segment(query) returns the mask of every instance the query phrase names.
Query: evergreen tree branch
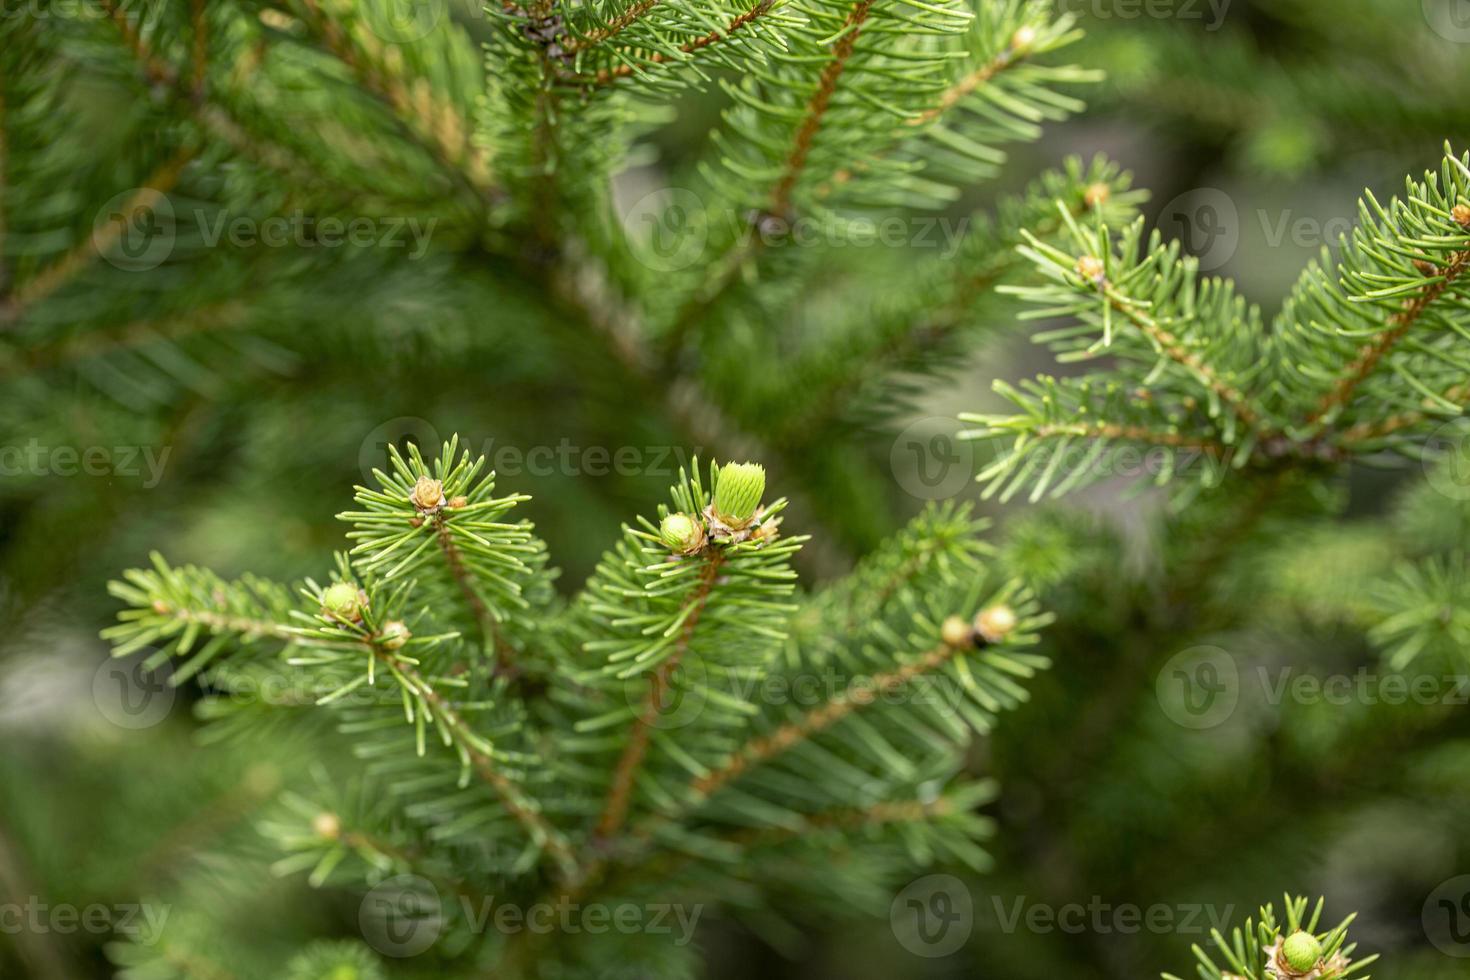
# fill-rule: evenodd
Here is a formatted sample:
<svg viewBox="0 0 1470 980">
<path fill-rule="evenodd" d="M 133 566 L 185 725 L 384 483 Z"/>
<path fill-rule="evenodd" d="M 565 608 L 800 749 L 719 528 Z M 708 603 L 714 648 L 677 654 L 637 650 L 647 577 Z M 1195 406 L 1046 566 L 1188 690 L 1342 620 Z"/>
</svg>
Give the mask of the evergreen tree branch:
<svg viewBox="0 0 1470 980">
<path fill-rule="evenodd" d="M 123 232 L 123 219 L 108 222 L 15 291 L 8 314 L 16 319 L 28 308 L 52 295 L 98 257 L 115 247 Z M 188 164 L 197 156 L 198 148 L 187 146 L 179 149 L 145 179 L 143 185 L 128 198 L 121 209 L 124 216 L 140 209 L 151 209 L 161 196 L 174 188 Z"/>
<path fill-rule="evenodd" d="M 204 102 L 208 62 L 209 37 L 206 16 L 206 0 L 190 0 L 190 9 L 192 36 L 191 58 L 192 70 L 190 82 L 191 96 L 196 103 Z"/>
<path fill-rule="evenodd" d="M 924 126 L 934 121 L 961 103 L 980 88 L 990 83 L 1003 72 L 1023 62 L 1032 49 L 1028 46 L 1013 39 L 1012 43 L 992 58 L 964 76 L 949 87 L 940 97 L 935 105 L 910 119 L 906 120 L 906 124 L 912 126 Z"/>
<path fill-rule="evenodd" d="M 953 659 L 961 648 L 942 643 L 899 669 L 873 677 L 868 683 L 850 686 L 820 706 L 811 709 L 798 720 L 784 725 L 769 734 L 752 738 L 723 764 L 691 782 L 689 788 L 695 799 L 702 801 L 748 770 L 788 750 L 801 742 L 839 722 L 850 714 L 900 689 L 917 677 L 935 671 Z"/>
<path fill-rule="evenodd" d="M 514 782 L 505 775 L 492 757 L 480 747 L 484 743 L 453 706 L 409 664 L 383 648 L 381 638 L 370 644 L 373 654 L 425 700 L 453 737 L 460 751 L 469 757 L 477 775 L 492 788 L 507 810 L 527 831 L 538 845 L 544 847 L 557 863 L 561 875 L 568 880 L 576 880 L 579 876 L 577 859 L 565 838 L 534 805 L 528 802 Z"/>
<path fill-rule="evenodd" d="M 775 6 L 777 0 L 758 0 L 755 6 L 731 19 L 722 30 L 712 30 L 706 34 L 679 45 L 678 50 L 681 54 L 690 55 L 729 39 L 738 32 L 748 28 Z M 600 86 L 609 85 L 621 79 L 641 73 L 647 69 L 642 64 L 625 63 L 609 68 L 601 68 L 591 77 L 593 84 Z M 651 52 L 644 61 L 656 65 L 677 64 L 680 59 L 676 59 L 662 52 Z"/>
<path fill-rule="evenodd" d="M 507 642 L 500 629 L 496 616 L 476 590 L 464 558 L 449 529 L 445 512 L 441 511 L 432 517 L 435 540 L 450 574 L 481 630 L 484 642 L 494 654 L 496 672 L 505 672 L 511 669 L 510 652 Z"/>
<path fill-rule="evenodd" d="M 572 36 L 562 44 L 563 51 L 570 55 L 602 43 L 616 37 L 659 4 L 659 0 L 638 0 L 607 23 L 583 34 Z"/>
<path fill-rule="evenodd" d="M 1222 379 L 1217 370 L 1184 344 L 1177 334 L 1163 325 L 1146 311 L 1146 306 L 1105 280 L 1097 283 L 1097 288 L 1112 308 L 1121 313 L 1146 336 L 1155 349 L 1199 377 L 1240 419 L 1249 428 L 1254 428 L 1260 420 L 1244 393 L 1238 388 Z"/>
<path fill-rule="evenodd" d="M 1307 420 L 1307 426 L 1315 426 L 1350 403 L 1359 386 L 1377 369 L 1382 361 L 1415 327 L 1428 309 L 1448 294 L 1454 284 L 1470 267 L 1470 249 L 1450 254 L 1442 267 L 1428 266 L 1423 272 L 1431 276 L 1422 289 L 1404 302 L 1402 309 L 1387 319 L 1384 329 L 1363 346 Z"/>
<path fill-rule="evenodd" d="M 704 565 L 695 588 L 686 601 L 681 615 L 683 625 L 673 650 L 651 675 L 645 700 L 634 721 L 629 739 L 612 775 L 606 802 L 595 833 L 601 838 L 609 838 L 618 832 L 626 819 L 635 779 L 646 754 L 654 724 L 664 704 L 673 673 L 681 663 L 710 596 L 723 561 L 724 552 L 715 550 L 704 557 Z"/>
<path fill-rule="evenodd" d="M 248 309 L 239 300 L 230 300 L 181 314 L 170 314 L 161 318 L 134 321 L 117 328 L 96 330 L 62 338 L 51 344 L 34 344 L 9 350 L 0 347 L 0 378 L 16 377 L 33 372 L 57 369 L 88 358 L 131 349 L 162 339 L 179 340 L 209 332 L 241 330 L 248 322 Z"/>
<path fill-rule="evenodd" d="M 326 50 L 348 68 L 364 89 L 390 109 L 401 127 L 421 144 L 455 182 L 467 188 L 480 201 L 493 192 L 487 157 L 471 140 L 472 128 L 451 103 L 437 98 L 430 88 L 422 83 L 413 89 L 368 46 L 369 38 L 354 36 L 323 10 L 318 0 L 301 0 L 308 13 L 305 22 L 321 40 Z"/>
<path fill-rule="evenodd" d="M 822 126 L 838 83 L 852 55 L 869 14 L 873 0 L 858 0 L 852 6 L 844 22 L 839 36 L 832 46 L 829 59 L 819 76 L 816 88 L 806 105 L 801 121 L 795 131 L 782 172 L 771 192 L 769 208 L 770 213 L 784 216 L 790 212 L 792 191 L 806 167 L 814 139 Z"/>
</svg>

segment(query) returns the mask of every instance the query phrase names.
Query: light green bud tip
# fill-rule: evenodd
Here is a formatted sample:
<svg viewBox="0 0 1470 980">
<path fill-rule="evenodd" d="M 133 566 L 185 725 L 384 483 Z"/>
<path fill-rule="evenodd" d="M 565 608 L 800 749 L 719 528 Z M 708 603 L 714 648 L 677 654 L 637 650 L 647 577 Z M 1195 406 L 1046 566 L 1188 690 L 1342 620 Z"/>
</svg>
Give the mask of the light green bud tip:
<svg viewBox="0 0 1470 980">
<path fill-rule="evenodd" d="M 660 539 L 672 551 L 682 554 L 688 554 L 699 549 L 704 544 L 704 532 L 700 524 L 686 514 L 674 513 L 665 517 L 660 524 Z"/>
<path fill-rule="evenodd" d="M 730 463 L 721 468 L 714 496 L 714 510 L 717 517 L 732 528 L 742 528 L 751 523 L 765 490 L 765 471 L 761 465 L 752 463 Z"/>
<path fill-rule="evenodd" d="M 324 611 L 345 620 L 356 620 L 360 611 L 360 597 L 357 587 L 350 583 L 341 582 L 333 584 L 322 593 L 322 603 Z"/>
<path fill-rule="evenodd" d="M 396 650 L 401 649 L 413 635 L 404 622 L 396 620 L 392 620 L 383 624 L 379 636 L 379 642 L 385 649 Z"/>
<path fill-rule="evenodd" d="M 1300 973 L 1305 973 L 1311 970 L 1321 957 L 1322 949 L 1320 942 L 1311 934 L 1303 931 L 1299 931 L 1292 934 L 1285 939 L 1282 946 L 1283 957 L 1291 968 Z"/>
</svg>

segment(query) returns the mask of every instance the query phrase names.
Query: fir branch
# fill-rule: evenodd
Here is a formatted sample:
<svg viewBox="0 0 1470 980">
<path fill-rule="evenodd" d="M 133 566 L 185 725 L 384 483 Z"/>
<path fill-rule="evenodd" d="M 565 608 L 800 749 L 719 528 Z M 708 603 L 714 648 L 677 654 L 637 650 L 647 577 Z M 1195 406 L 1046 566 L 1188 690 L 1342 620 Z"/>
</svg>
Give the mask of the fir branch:
<svg viewBox="0 0 1470 980">
<path fill-rule="evenodd" d="M 247 307 L 237 299 L 195 310 L 127 323 L 116 329 L 99 329 L 65 337 L 51 344 L 35 344 L 9 352 L 0 347 L 0 378 L 15 377 L 31 372 L 51 370 L 69 365 L 81 360 L 118 351 L 130 350 L 160 340 L 174 341 L 207 333 L 242 329 L 248 322 Z"/>
<path fill-rule="evenodd" d="M 348 69 L 366 91 L 390 109 L 399 126 L 416 140 L 454 181 L 469 190 L 478 201 L 492 196 L 495 190 L 488 167 L 488 157 L 471 140 L 472 127 L 452 104 L 438 98 L 425 83 L 412 87 L 377 54 L 377 41 L 355 36 L 324 12 L 318 0 L 301 0 L 308 13 L 304 21 L 321 40 L 325 49 Z"/>
<path fill-rule="evenodd" d="M 1430 267 L 1426 272 L 1434 277 L 1426 281 L 1424 288 L 1404 302 L 1402 309 L 1387 320 L 1385 328 L 1359 350 L 1356 356 L 1307 420 L 1307 426 L 1317 426 L 1326 418 L 1350 403 L 1359 386 L 1376 370 L 1380 363 L 1414 328 L 1428 309 L 1446 295 L 1456 281 L 1470 266 L 1470 250 L 1451 253 L 1443 267 Z"/>
<path fill-rule="evenodd" d="M 775 6 L 776 0 L 760 0 L 751 9 L 736 16 L 721 30 L 712 30 L 706 34 L 679 45 L 678 50 L 682 54 L 691 55 L 727 39 L 752 24 Z M 630 63 L 624 63 L 611 68 L 600 68 L 592 78 L 593 84 L 601 86 L 609 85 L 617 81 L 640 73 L 646 70 L 643 66 Z M 679 61 L 662 52 L 651 52 L 645 61 L 658 65 L 674 64 Z"/>
<path fill-rule="evenodd" d="M 652 674 L 644 702 L 635 718 L 627 744 L 613 772 L 605 805 L 597 827 L 597 836 L 606 839 L 617 833 L 626 819 L 635 779 L 646 754 L 653 726 L 665 702 L 672 675 L 681 663 L 710 596 L 724 558 L 724 552 L 717 550 L 707 554 L 697 584 L 685 603 L 680 615 L 683 625 L 673 650 Z"/>
<path fill-rule="evenodd" d="M 1382 419 L 1363 421 L 1332 436 L 1335 442 L 1350 449 L 1367 445 L 1404 430 L 1410 429 L 1434 417 L 1425 411 L 1411 411 L 1390 415 Z M 1460 406 L 1462 412 L 1470 410 L 1470 384 L 1454 386 L 1440 395 L 1439 400 Z"/>
<path fill-rule="evenodd" d="M 1029 48 L 1017 46 L 1013 43 L 985 63 L 967 74 L 948 88 L 933 107 L 906 121 L 909 126 L 923 126 L 937 119 L 982 87 L 988 84 L 1003 72 L 1023 62 L 1029 53 Z"/>
<path fill-rule="evenodd" d="M 455 708 L 409 664 L 382 647 L 381 640 L 375 640 L 370 644 L 373 654 L 428 703 L 435 715 L 448 729 L 460 750 L 470 757 L 475 773 L 493 789 L 507 810 L 527 831 L 538 844 L 546 849 L 557 863 L 561 874 L 567 881 L 579 878 L 578 862 L 566 839 L 535 806 L 527 801 L 513 781 L 504 774 L 494 760 L 479 747 L 482 743 Z"/>
<path fill-rule="evenodd" d="M 449 529 L 445 512 L 441 511 L 433 516 L 435 540 L 449 572 L 481 630 L 484 641 L 494 653 L 496 672 L 505 672 L 511 668 L 508 644 L 500 629 L 496 616 L 476 590 L 462 554 Z"/>
<path fill-rule="evenodd" d="M 1121 313 L 1147 337 L 1154 348 L 1199 377 L 1240 419 L 1249 428 L 1255 428 L 1261 420 L 1243 392 L 1239 388 L 1224 381 L 1216 370 L 1183 343 L 1179 336 L 1148 314 L 1144 306 L 1111 283 L 1105 280 L 1098 284 L 1098 289 L 1113 309 Z"/>
<path fill-rule="evenodd" d="M 115 247 L 122 233 L 122 223 L 113 221 L 107 223 L 16 290 L 9 313 L 13 317 L 17 317 L 29 307 L 49 297 L 104 253 Z M 174 188 L 188 164 L 194 160 L 199 151 L 194 147 L 186 146 L 180 148 L 166 161 L 148 176 L 140 187 L 123 205 L 123 213 L 130 213 L 141 208 L 149 208 L 163 195 Z"/>
<path fill-rule="evenodd" d="M 788 215 L 791 205 L 791 193 L 804 170 L 815 138 L 822 125 L 838 83 L 852 55 L 874 0 L 857 0 L 849 11 L 838 38 L 832 46 L 829 59 L 819 78 L 814 92 L 808 101 L 800 123 L 796 129 L 783 170 L 770 195 L 769 212 L 779 216 Z"/>
<path fill-rule="evenodd" d="M 658 5 L 659 0 L 637 0 L 605 25 L 583 34 L 571 37 L 562 43 L 562 48 L 565 53 L 572 54 L 600 44 L 617 36 Z"/>
<path fill-rule="evenodd" d="M 118 29 L 126 46 L 143 68 L 146 77 L 152 83 L 172 87 L 178 82 L 178 72 L 172 65 L 158 58 L 130 20 L 125 5 L 112 0 L 100 0 L 100 5 Z"/>
<path fill-rule="evenodd" d="M 206 13 L 206 0 L 190 0 L 190 10 L 193 41 L 191 52 L 192 70 L 190 87 L 193 100 L 200 103 L 204 100 L 208 63 L 209 34 Z"/>
<path fill-rule="evenodd" d="M 899 669 L 873 677 L 868 683 L 850 686 L 822 705 L 812 709 L 795 722 L 787 723 L 768 735 L 759 736 L 750 740 L 723 764 L 691 782 L 689 788 L 696 800 L 704 800 L 749 769 L 786 751 L 810 737 L 832 726 L 853 712 L 897 691 L 915 678 L 939 669 L 955 657 L 961 648 L 942 643 Z"/>
<path fill-rule="evenodd" d="M 1218 441 L 1201 439 L 1177 432 L 1152 430 L 1142 426 L 1104 423 L 1045 424 L 1030 431 L 1037 439 L 1062 438 L 1078 436 L 1093 439 L 1118 439 L 1150 445 L 1194 450 L 1218 459 L 1229 455 L 1229 447 Z"/>
</svg>

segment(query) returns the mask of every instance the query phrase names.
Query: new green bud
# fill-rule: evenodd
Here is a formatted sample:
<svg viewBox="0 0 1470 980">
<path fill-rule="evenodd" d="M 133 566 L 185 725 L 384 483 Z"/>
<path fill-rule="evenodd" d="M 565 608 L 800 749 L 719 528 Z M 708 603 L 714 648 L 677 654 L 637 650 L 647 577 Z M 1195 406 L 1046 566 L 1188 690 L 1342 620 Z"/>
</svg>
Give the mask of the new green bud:
<svg viewBox="0 0 1470 980">
<path fill-rule="evenodd" d="M 1282 955 L 1287 964 L 1298 973 L 1307 973 L 1316 965 L 1322 954 L 1321 944 L 1313 935 L 1304 931 L 1299 931 L 1290 935 L 1283 941 L 1281 949 Z"/>
<path fill-rule="evenodd" d="M 327 588 L 322 594 L 322 604 L 324 612 L 341 620 L 351 622 L 360 618 L 362 602 L 358 588 L 353 584 L 345 582 L 338 582 Z"/>
<path fill-rule="evenodd" d="M 716 486 L 713 506 L 714 514 L 722 523 L 735 530 L 743 529 L 752 522 L 765 490 L 765 473 L 762 465 L 751 463 L 730 463 L 721 468 Z"/>
<path fill-rule="evenodd" d="M 704 546 L 706 536 L 702 524 L 697 520 L 683 513 L 673 513 L 665 517 L 660 525 L 659 531 L 661 540 L 672 552 L 682 555 L 694 554 Z"/>
<path fill-rule="evenodd" d="M 382 647 L 391 651 L 401 649 L 412 635 L 406 624 L 398 620 L 390 620 L 382 625 L 379 635 L 379 642 Z"/>
</svg>

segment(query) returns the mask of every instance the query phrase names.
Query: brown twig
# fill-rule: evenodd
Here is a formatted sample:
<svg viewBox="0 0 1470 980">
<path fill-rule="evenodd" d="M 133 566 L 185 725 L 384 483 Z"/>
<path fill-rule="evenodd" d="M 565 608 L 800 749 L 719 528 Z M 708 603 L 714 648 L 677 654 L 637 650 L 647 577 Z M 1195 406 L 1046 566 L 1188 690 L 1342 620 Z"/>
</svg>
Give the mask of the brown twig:
<svg viewBox="0 0 1470 980">
<path fill-rule="evenodd" d="M 831 57 L 821 74 L 816 88 L 806 107 L 802 120 L 797 129 L 781 176 L 771 194 L 769 212 L 779 216 L 787 214 L 791 205 L 791 195 L 807 164 L 814 140 L 821 128 L 839 80 L 847 65 L 872 6 L 873 0 L 858 0 L 851 9 L 845 21 L 842 35 L 833 46 Z"/>
<path fill-rule="evenodd" d="M 761 0 L 752 9 L 734 17 L 722 31 L 716 30 L 680 45 L 679 51 L 684 54 L 691 54 L 724 40 L 749 25 L 772 8 L 776 0 Z M 601 69 L 591 78 L 595 85 L 606 85 L 634 74 L 644 67 L 628 63 L 609 69 Z M 660 52 L 652 52 L 646 60 L 649 64 L 660 65 L 679 61 Z"/>
<path fill-rule="evenodd" d="M 663 707 L 673 675 L 686 653 L 717 578 L 723 559 L 723 550 L 711 549 L 707 554 L 698 580 L 683 606 L 683 623 L 678 639 L 669 655 L 652 674 L 644 702 L 634 720 L 628 741 L 613 773 L 606 802 L 596 830 L 597 838 L 604 840 L 621 830 L 631 802 L 634 781 L 646 755 L 653 728 Z"/>
<path fill-rule="evenodd" d="M 412 665 L 385 650 L 376 642 L 370 640 L 368 644 L 376 657 L 401 677 L 430 707 L 471 762 L 471 766 L 478 776 L 492 788 L 507 810 L 557 861 L 563 878 L 570 881 L 578 880 L 578 862 L 566 840 L 539 811 L 527 803 L 516 785 L 499 768 L 495 761 L 466 737 L 469 727 L 457 710 L 422 677 Z"/>
<path fill-rule="evenodd" d="M 753 738 L 733 754 L 726 762 L 690 783 L 690 789 L 698 799 L 705 799 L 749 769 L 784 752 L 826 729 L 858 709 L 894 692 L 915 678 L 937 669 L 954 658 L 960 648 L 941 644 L 916 660 L 894 671 L 874 676 L 869 683 L 851 685 L 824 704 L 809 711 L 794 722 L 789 722 L 767 735 Z"/>
<path fill-rule="evenodd" d="M 7 361 L 0 350 L 0 378 L 17 376 L 28 371 L 44 370 L 109 351 L 132 348 L 160 338 L 176 339 L 214 331 L 234 329 L 245 323 L 247 310 L 241 302 L 232 300 L 187 313 L 171 315 L 166 319 L 135 321 L 113 331 L 97 331 L 67 338 L 50 347 L 33 346 L 20 352 L 20 356 Z"/>
<path fill-rule="evenodd" d="M 1040 439 L 1061 436 L 1079 436 L 1087 438 L 1121 439 L 1153 445 L 1196 450 L 1216 458 L 1228 455 L 1229 448 L 1222 443 L 1200 439 L 1181 433 L 1156 431 L 1142 426 L 1121 425 L 1102 423 L 1059 423 L 1040 426 L 1031 433 Z"/>
<path fill-rule="evenodd" d="M 472 578 L 465 565 L 462 553 L 449 531 L 443 510 L 433 517 L 436 540 L 450 573 L 481 630 L 484 641 L 491 645 L 494 654 L 495 671 L 500 672 L 511 669 L 509 645 L 500 628 L 498 618 L 475 589 Z"/>
<path fill-rule="evenodd" d="M 322 40 L 327 51 L 350 70 L 364 89 L 393 111 L 400 125 L 418 141 L 449 175 L 480 196 L 491 191 L 488 155 L 471 141 L 471 127 L 454 105 L 437 98 L 423 78 L 409 85 L 384 60 L 401 65 L 401 57 L 394 48 L 382 56 L 377 40 L 369 38 L 355 39 L 339 23 L 326 15 L 317 0 L 303 0 L 310 15 L 309 25 Z"/>
<path fill-rule="evenodd" d="M 562 44 L 563 51 L 570 54 L 596 46 L 616 36 L 640 19 L 657 5 L 660 0 L 638 0 L 603 27 L 597 28 L 583 35 L 568 37 Z"/>
<path fill-rule="evenodd" d="M 1444 268 L 1436 270 L 1438 280 L 1430 283 L 1403 304 L 1400 310 L 1388 319 L 1385 330 L 1378 333 L 1371 341 L 1360 348 L 1356 356 L 1307 420 L 1309 426 L 1318 424 L 1334 412 L 1348 405 L 1357 389 L 1373 372 L 1379 364 L 1412 329 L 1428 307 L 1438 300 L 1470 265 L 1470 250 L 1451 254 Z"/>
<path fill-rule="evenodd" d="M 121 238 L 124 224 L 118 221 L 106 221 L 87 238 L 75 246 L 66 254 L 16 290 L 10 315 L 15 318 L 27 307 L 48 297 L 99 256 L 111 250 Z M 124 216 L 145 208 L 150 209 L 174 187 L 186 166 L 196 155 L 194 148 L 184 147 L 149 176 L 142 187 L 138 188 L 121 207 Z"/>
<path fill-rule="evenodd" d="M 1237 416 L 1248 428 L 1255 428 L 1261 420 L 1241 391 L 1223 380 L 1210 365 L 1187 347 L 1179 338 L 1149 315 L 1135 306 L 1130 298 L 1116 291 L 1111 284 L 1104 282 L 1100 288 L 1108 303 L 1142 331 L 1160 352 L 1177 363 L 1192 370 L 1202 377 L 1207 385 Z"/>
</svg>

